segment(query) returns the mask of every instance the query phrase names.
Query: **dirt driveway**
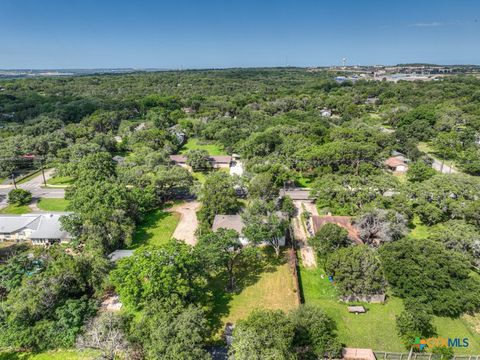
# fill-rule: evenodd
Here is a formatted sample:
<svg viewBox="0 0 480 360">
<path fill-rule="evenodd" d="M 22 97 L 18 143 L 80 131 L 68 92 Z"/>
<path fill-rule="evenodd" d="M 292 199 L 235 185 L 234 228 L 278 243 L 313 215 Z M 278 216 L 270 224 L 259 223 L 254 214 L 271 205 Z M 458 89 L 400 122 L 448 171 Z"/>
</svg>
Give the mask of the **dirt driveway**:
<svg viewBox="0 0 480 360">
<path fill-rule="evenodd" d="M 179 213 L 181 217 L 177 226 L 173 234 L 173 238 L 183 241 L 190 245 L 195 245 L 197 241 L 195 234 L 198 224 L 196 213 L 200 207 L 200 203 L 196 201 L 191 201 L 174 206 L 168 210 L 170 211 Z"/>
<path fill-rule="evenodd" d="M 294 236 L 297 241 L 299 246 L 303 264 L 307 267 L 316 267 L 316 261 L 314 251 L 307 243 L 307 240 L 309 236 L 306 232 L 302 223 L 301 214 L 305 210 L 311 213 L 311 215 L 318 215 L 318 213 L 315 205 L 308 201 L 304 201 L 296 200 L 294 203 L 297 209 L 297 216 L 293 220 L 293 230 Z"/>
</svg>

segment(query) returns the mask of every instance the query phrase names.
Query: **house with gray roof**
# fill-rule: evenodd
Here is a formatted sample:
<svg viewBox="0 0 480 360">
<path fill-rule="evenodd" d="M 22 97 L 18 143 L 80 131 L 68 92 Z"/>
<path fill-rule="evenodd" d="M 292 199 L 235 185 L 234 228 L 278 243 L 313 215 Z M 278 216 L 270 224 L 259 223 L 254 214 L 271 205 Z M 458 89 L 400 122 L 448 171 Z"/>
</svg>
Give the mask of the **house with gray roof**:
<svg viewBox="0 0 480 360">
<path fill-rule="evenodd" d="M 30 241 L 34 245 L 47 245 L 55 243 L 64 243 L 70 241 L 71 236 L 67 231 L 63 230 L 60 221 L 61 217 L 70 213 L 38 213 L 40 214 L 30 213 L 32 214 L 12 215 L 0 215 L 0 242 L 7 241 L 17 242 Z"/>
<path fill-rule="evenodd" d="M 215 232 L 221 228 L 235 230 L 239 235 L 239 239 L 243 246 L 248 245 L 249 241 L 242 232 L 245 226 L 244 222 L 240 214 L 236 214 L 234 215 L 216 215 L 213 222 L 212 226 L 212 230 Z M 285 237 L 282 237 L 279 242 L 280 246 L 285 246 Z M 283 217 L 283 213 L 282 215 L 279 211 L 277 214 L 279 217 Z"/>
</svg>

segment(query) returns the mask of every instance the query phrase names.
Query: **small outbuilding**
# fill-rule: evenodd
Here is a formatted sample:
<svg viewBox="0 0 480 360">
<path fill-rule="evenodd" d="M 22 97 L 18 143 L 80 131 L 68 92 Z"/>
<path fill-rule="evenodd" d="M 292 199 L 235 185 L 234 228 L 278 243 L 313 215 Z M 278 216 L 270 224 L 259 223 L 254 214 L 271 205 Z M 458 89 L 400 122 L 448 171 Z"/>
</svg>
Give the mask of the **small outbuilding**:
<svg viewBox="0 0 480 360">
<path fill-rule="evenodd" d="M 366 313 L 366 310 L 363 305 L 362 307 L 361 305 L 359 306 L 348 306 L 347 308 L 349 313 L 353 313 L 357 314 Z"/>
</svg>

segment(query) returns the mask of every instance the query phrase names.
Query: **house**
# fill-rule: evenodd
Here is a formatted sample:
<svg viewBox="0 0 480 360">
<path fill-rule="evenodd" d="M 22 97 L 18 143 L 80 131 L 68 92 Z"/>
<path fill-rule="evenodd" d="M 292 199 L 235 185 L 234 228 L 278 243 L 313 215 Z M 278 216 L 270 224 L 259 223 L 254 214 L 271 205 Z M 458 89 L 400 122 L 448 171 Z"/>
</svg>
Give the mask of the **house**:
<svg viewBox="0 0 480 360">
<path fill-rule="evenodd" d="M 115 161 L 118 165 L 124 165 L 125 163 L 125 157 L 124 157 L 117 155 L 112 158 L 114 162 Z"/>
<path fill-rule="evenodd" d="M 283 197 L 287 196 L 289 197 L 293 200 L 306 201 L 313 202 L 313 200 L 310 196 L 310 190 L 308 189 L 298 188 L 295 188 L 291 189 L 281 189 L 278 196 Z"/>
<path fill-rule="evenodd" d="M 213 168 L 228 168 L 231 166 L 232 160 L 232 156 L 225 156 L 219 155 L 221 156 L 210 156 L 209 159 L 211 163 Z M 187 157 L 184 155 L 170 155 L 170 160 L 177 165 L 184 167 L 187 167 Z"/>
<path fill-rule="evenodd" d="M 321 116 L 326 117 L 331 117 L 332 115 L 332 111 L 329 109 L 323 108 L 325 109 L 322 109 L 320 113 L 321 113 Z"/>
<path fill-rule="evenodd" d="M 377 97 L 368 97 L 365 102 L 366 105 L 374 105 L 378 104 L 379 100 L 379 98 Z"/>
<path fill-rule="evenodd" d="M 0 242 L 5 241 L 19 242 L 30 241 L 34 245 L 49 245 L 55 243 L 68 243 L 72 237 L 67 231 L 63 230 L 60 221 L 61 217 L 70 213 L 43 213 L 41 214 L 6 215 L 0 215 Z"/>
<path fill-rule="evenodd" d="M 232 160 L 230 166 L 230 175 L 235 175 L 242 176 L 244 172 L 243 164 L 240 160 L 240 156 L 236 154 L 232 154 Z"/>
<path fill-rule="evenodd" d="M 317 234 L 322 226 L 328 223 L 332 223 L 337 225 L 347 230 L 349 239 L 353 242 L 359 245 L 363 244 L 363 242 L 360 238 L 357 229 L 353 225 L 351 221 L 351 217 L 347 216 L 330 216 L 332 215 L 319 216 L 313 215 L 315 216 L 311 216 L 310 221 L 307 225 L 313 233 L 312 235 Z"/>
<path fill-rule="evenodd" d="M 242 245 L 248 245 L 249 241 L 242 232 L 245 226 L 243 220 L 239 214 L 235 215 L 216 215 L 213 222 L 212 229 L 214 232 L 221 228 L 235 230 L 239 235 L 239 239 Z M 285 246 L 285 237 L 282 237 L 279 241 L 280 246 Z M 279 216 L 284 216 L 280 213 L 278 213 Z"/>
<path fill-rule="evenodd" d="M 384 161 L 384 164 L 392 171 L 396 173 L 406 173 L 408 169 L 408 165 L 405 158 L 402 156 L 392 156 Z"/>
</svg>

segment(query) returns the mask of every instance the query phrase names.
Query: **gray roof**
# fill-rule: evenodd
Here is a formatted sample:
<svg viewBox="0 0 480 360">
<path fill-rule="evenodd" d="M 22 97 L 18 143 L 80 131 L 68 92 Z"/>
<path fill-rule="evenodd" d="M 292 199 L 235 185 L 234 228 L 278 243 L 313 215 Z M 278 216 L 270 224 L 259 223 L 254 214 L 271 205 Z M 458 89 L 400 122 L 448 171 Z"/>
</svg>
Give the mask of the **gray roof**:
<svg viewBox="0 0 480 360">
<path fill-rule="evenodd" d="M 280 197 L 288 196 L 289 197 L 293 200 L 311 200 L 310 195 L 310 190 L 308 189 L 302 189 L 296 188 L 298 189 L 293 189 L 287 190 L 281 189 L 280 192 Z"/>
<path fill-rule="evenodd" d="M 120 250 L 116 250 L 110 254 L 108 256 L 109 259 L 114 262 L 119 260 L 123 258 L 132 256 L 134 252 L 134 250 L 126 250 L 118 249 Z"/>
<path fill-rule="evenodd" d="M 33 239 L 62 239 L 71 238 L 70 234 L 64 230 L 61 229 L 60 217 L 70 214 L 68 213 L 44 213 L 40 214 L 7 215 L 0 215 L 0 233 L 14 233 L 24 229 L 31 229 L 32 231 L 30 238 Z"/>
<path fill-rule="evenodd" d="M 236 214 L 237 215 L 216 215 L 212 226 L 212 231 L 216 231 L 221 228 L 227 229 L 231 229 L 236 231 L 240 234 L 242 234 L 242 231 L 245 225 L 240 215 Z"/>
</svg>

